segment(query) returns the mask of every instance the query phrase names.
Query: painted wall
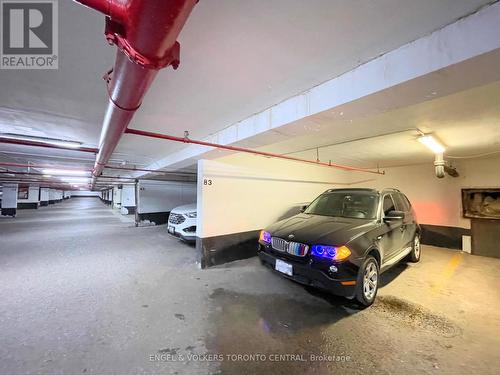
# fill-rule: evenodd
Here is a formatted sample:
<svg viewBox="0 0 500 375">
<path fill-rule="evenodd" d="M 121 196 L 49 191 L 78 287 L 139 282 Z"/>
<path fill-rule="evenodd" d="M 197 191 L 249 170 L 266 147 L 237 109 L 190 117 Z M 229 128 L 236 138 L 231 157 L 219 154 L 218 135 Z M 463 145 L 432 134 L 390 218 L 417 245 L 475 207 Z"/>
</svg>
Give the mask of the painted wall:
<svg viewBox="0 0 500 375">
<path fill-rule="evenodd" d="M 311 201 L 327 189 L 337 187 L 348 187 L 350 182 L 371 178 L 371 175 L 355 172 L 348 172 L 332 168 L 315 166 L 287 161 L 244 155 L 234 155 L 216 160 L 200 160 L 198 164 L 197 237 L 209 237 L 258 230 L 276 221 L 297 214 L 301 207 Z"/>
<path fill-rule="evenodd" d="M 121 203 L 122 189 L 119 189 L 117 186 L 112 188 L 114 189 L 112 190 L 113 194 L 113 207 L 115 208 L 119 208 L 121 207 Z"/>
<path fill-rule="evenodd" d="M 420 165 L 392 168 L 385 168 L 386 175 L 374 177 L 371 181 L 353 185 L 357 187 L 374 187 L 378 188 L 391 187 L 399 189 L 408 196 L 413 205 L 420 223 L 434 225 L 466 228 L 470 230 L 470 219 L 462 218 L 462 203 L 461 188 L 500 187 L 500 157 L 477 159 L 462 160 L 453 163 L 457 168 L 460 176 L 456 178 L 447 176 L 441 180 L 435 177 L 432 155 L 428 163 Z"/>
<path fill-rule="evenodd" d="M 56 190 L 54 195 L 56 200 L 62 200 L 63 198 L 63 191 L 61 190 Z"/>
<path fill-rule="evenodd" d="M 170 212 L 175 207 L 182 205 L 196 202 L 196 183 L 188 182 L 158 181 L 151 181 L 139 180 L 138 185 L 137 211 L 139 214 L 148 213 Z"/>
<path fill-rule="evenodd" d="M 17 198 L 18 184 L 4 183 L 2 189 L 2 209 L 16 209 L 18 200 Z"/>
<path fill-rule="evenodd" d="M 40 200 L 41 202 L 45 202 L 49 201 L 50 195 L 50 189 L 48 188 L 40 188 Z"/>
<path fill-rule="evenodd" d="M 39 186 L 36 186 L 30 185 L 28 191 L 28 198 L 26 199 L 18 199 L 18 203 L 36 203 L 40 201 L 39 198 Z"/>
<path fill-rule="evenodd" d="M 57 199 L 56 196 L 56 190 L 54 189 L 49 189 L 49 200 L 52 201 L 53 201 Z"/>
<path fill-rule="evenodd" d="M 135 186 L 133 185 L 123 185 L 122 189 L 121 202 L 122 207 L 133 207 L 136 205 L 135 196 Z"/>
</svg>

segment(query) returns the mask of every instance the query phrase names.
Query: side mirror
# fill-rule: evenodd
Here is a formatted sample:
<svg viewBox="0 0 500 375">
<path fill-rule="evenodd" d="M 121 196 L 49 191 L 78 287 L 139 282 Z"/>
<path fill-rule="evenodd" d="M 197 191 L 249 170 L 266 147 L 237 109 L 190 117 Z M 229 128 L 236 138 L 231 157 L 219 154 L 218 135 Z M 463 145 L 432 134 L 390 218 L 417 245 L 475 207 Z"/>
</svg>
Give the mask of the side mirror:
<svg viewBox="0 0 500 375">
<path fill-rule="evenodd" d="M 300 212 L 302 213 L 307 209 L 308 205 L 304 205 L 300 208 Z"/>
<path fill-rule="evenodd" d="M 389 211 L 384 217 L 384 221 L 390 221 L 403 220 L 404 218 L 404 212 L 400 211 L 392 210 L 393 211 Z"/>
</svg>

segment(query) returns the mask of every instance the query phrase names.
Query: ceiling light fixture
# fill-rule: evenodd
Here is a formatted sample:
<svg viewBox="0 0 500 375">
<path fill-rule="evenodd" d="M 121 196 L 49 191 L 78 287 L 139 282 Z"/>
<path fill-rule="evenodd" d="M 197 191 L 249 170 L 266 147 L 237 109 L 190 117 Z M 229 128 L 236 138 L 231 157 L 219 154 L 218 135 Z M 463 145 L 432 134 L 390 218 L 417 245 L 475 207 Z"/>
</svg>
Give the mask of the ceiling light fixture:
<svg viewBox="0 0 500 375">
<path fill-rule="evenodd" d="M 25 135 L 9 133 L 0 133 L 0 137 L 8 139 L 23 141 L 30 141 L 43 143 L 53 145 L 66 147 L 73 148 L 78 148 L 82 146 L 82 142 L 67 140 L 51 138 L 42 137 Z"/>
<path fill-rule="evenodd" d="M 440 154 L 444 153 L 446 149 L 444 145 L 435 137 L 431 134 L 425 134 L 416 139 L 420 142 L 420 143 L 424 145 L 434 153 L 436 154 Z"/>
<path fill-rule="evenodd" d="M 87 183 L 89 182 L 89 178 L 85 177 L 68 177 L 64 178 L 61 178 L 61 181 L 71 183 Z"/>
</svg>

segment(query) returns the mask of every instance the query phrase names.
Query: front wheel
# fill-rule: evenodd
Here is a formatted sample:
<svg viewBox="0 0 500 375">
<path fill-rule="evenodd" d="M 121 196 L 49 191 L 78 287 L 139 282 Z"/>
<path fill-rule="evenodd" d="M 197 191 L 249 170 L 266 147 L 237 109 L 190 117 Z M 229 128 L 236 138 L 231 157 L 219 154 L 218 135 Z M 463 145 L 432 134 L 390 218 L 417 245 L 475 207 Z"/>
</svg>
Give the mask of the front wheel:
<svg viewBox="0 0 500 375">
<path fill-rule="evenodd" d="M 419 262 L 421 254 L 421 250 L 420 239 L 418 233 L 416 233 L 414 239 L 411 252 L 410 251 L 409 258 L 410 262 L 415 262 L 413 263 Z"/>
<path fill-rule="evenodd" d="M 362 306 L 367 307 L 371 305 L 374 301 L 378 290 L 379 272 L 379 267 L 377 262 L 375 258 L 371 256 L 368 256 L 363 263 L 358 276 L 355 298 Z"/>
</svg>

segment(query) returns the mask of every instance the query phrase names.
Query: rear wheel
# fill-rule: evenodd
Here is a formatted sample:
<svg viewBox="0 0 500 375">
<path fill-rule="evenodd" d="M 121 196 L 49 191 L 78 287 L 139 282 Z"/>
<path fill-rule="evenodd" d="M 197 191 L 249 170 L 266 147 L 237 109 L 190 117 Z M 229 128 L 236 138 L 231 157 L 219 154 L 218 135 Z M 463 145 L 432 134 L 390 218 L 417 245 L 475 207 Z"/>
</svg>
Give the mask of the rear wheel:
<svg viewBox="0 0 500 375">
<path fill-rule="evenodd" d="M 367 307 L 371 305 L 374 301 L 378 290 L 379 272 L 379 267 L 377 262 L 375 258 L 371 256 L 368 256 L 363 263 L 358 276 L 355 298 L 362 306 Z"/>
<path fill-rule="evenodd" d="M 410 251 L 409 258 L 410 262 L 418 262 L 420 259 L 421 254 L 421 250 L 420 239 L 418 233 L 415 235 L 413 243 L 411 253 Z"/>
</svg>

